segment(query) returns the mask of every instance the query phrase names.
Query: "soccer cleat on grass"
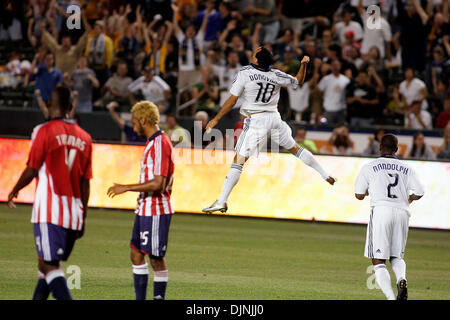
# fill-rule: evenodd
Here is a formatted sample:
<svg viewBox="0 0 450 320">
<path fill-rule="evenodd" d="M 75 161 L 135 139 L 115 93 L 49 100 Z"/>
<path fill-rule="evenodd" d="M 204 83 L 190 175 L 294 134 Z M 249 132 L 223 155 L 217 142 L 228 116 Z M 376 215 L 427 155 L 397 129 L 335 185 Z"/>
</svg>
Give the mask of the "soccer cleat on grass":
<svg viewBox="0 0 450 320">
<path fill-rule="evenodd" d="M 217 202 L 219 201 L 217 199 L 212 205 L 208 207 L 203 209 L 202 211 L 207 213 L 211 213 L 217 211 L 219 211 L 223 213 L 226 212 L 228 208 L 226 203 L 221 204 L 221 203 Z"/>
<path fill-rule="evenodd" d="M 405 279 L 401 279 L 397 285 L 398 292 L 397 299 L 398 300 L 407 300 L 408 296 L 407 287 L 407 282 Z"/>
</svg>

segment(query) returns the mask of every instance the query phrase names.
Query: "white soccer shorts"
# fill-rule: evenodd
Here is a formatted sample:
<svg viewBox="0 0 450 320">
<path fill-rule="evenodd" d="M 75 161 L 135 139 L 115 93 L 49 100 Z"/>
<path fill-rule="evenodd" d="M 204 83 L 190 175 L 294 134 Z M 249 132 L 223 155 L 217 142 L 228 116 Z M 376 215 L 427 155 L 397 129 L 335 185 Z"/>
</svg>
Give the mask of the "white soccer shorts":
<svg viewBox="0 0 450 320">
<path fill-rule="evenodd" d="M 242 131 L 236 144 L 235 150 L 238 154 L 247 158 L 254 155 L 257 155 L 266 144 L 268 136 L 278 145 L 286 149 L 291 149 L 296 143 L 292 136 L 292 131 L 288 124 L 282 120 L 280 114 L 277 112 L 261 112 L 246 117 Z"/>
<path fill-rule="evenodd" d="M 365 251 L 364 255 L 368 258 L 373 259 L 389 259 L 392 257 L 403 258 L 407 240 L 408 233 L 409 215 L 408 211 L 403 209 L 393 207 L 381 206 L 372 207 L 372 210 L 367 228 Z"/>
</svg>

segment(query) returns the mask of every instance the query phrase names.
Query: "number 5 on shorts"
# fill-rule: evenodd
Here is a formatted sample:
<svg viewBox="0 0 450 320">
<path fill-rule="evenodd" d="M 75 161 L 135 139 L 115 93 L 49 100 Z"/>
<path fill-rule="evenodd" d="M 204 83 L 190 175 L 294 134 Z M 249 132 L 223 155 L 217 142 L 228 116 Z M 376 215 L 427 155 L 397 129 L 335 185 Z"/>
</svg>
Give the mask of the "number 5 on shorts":
<svg viewBox="0 0 450 320">
<path fill-rule="evenodd" d="M 148 241 L 148 235 L 149 231 L 144 231 L 146 232 L 140 232 L 140 238 L 142 242 L 142 246 L 143 246 L 147 245 Z"/>
</svg>

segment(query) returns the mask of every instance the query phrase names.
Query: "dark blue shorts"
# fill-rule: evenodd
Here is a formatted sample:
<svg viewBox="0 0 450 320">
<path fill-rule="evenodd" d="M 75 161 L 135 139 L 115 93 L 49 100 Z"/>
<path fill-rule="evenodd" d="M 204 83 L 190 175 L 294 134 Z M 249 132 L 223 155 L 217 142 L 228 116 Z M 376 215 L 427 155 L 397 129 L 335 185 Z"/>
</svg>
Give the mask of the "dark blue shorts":
<svg viewBox="0 0 450 320">
<path fill-rule="evenodd" d="M 68 229 L 49 223 L 33 223 L 34 232 L 36 248 L 39 259 L 47 262 L 54 261 L 66 261 L 68 258 L 74 246 L 76 239 L 76 231 Z"/>
<path fill-rule="evenodd" d="M 171 218 L 172 214 L 165 214 L 167 215 L 144 216 L 136 215 L 131 239 L 130 246 L 141 253 L 157 257 L 164 257 L 167 249 L 169 230 Z"/>
</svg>

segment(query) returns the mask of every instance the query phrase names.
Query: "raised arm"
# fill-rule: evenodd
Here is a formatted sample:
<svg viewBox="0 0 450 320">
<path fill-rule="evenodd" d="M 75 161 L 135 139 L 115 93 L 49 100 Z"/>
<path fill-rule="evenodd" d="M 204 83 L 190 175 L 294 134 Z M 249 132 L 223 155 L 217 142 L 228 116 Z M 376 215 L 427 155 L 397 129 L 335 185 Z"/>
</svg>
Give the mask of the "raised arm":
<svg viewBox="0 0 450 320">
<path fill-rule="evenodd" d="M 69 112 L 69 116 L 72 120 L 75 116 L 76 111 L 78 104 L 78 90 L 77 92 L 76 90 L 72 92 L 73 98 L 72 103 L 72 107 L 70 111 Z"/>
<path fill-rule="evenodd" d="M 43 113 L 44 117 L 46 120 L 49 119 L 49 112 L 48 108 L 46 104 L 42 98 L 39 89 L 36 89 L 35 92 L 35 94 L 37 101 L 39 107 Z"/>
<path fill-rule="evenodd" d="M 426 24 L 429 18 L 428 14 L 425 11 L 422 7 L 418 0 L 411 0 L 424 25 Z"/>
<path fill-rule="evenodd" d="M 180 28 L 178 22 L 178 15 L 179 9 L 177 5 L 173 3 L 172 2 L 171 7 L 173 11 L 173 25 L 175 33 L 176 34 L 178 34 L 180 30 Z"/>
<path fill-rule="evenodd" d="M 310 60 L 308 56 L 304 56 L 302 60 L 301 61 L 301 65 L 297 74 L 295 77 L 298 81 L 299 85 L 303 84 L 305 78 L 307 65 L 308 64 Z"/>
</svg>

